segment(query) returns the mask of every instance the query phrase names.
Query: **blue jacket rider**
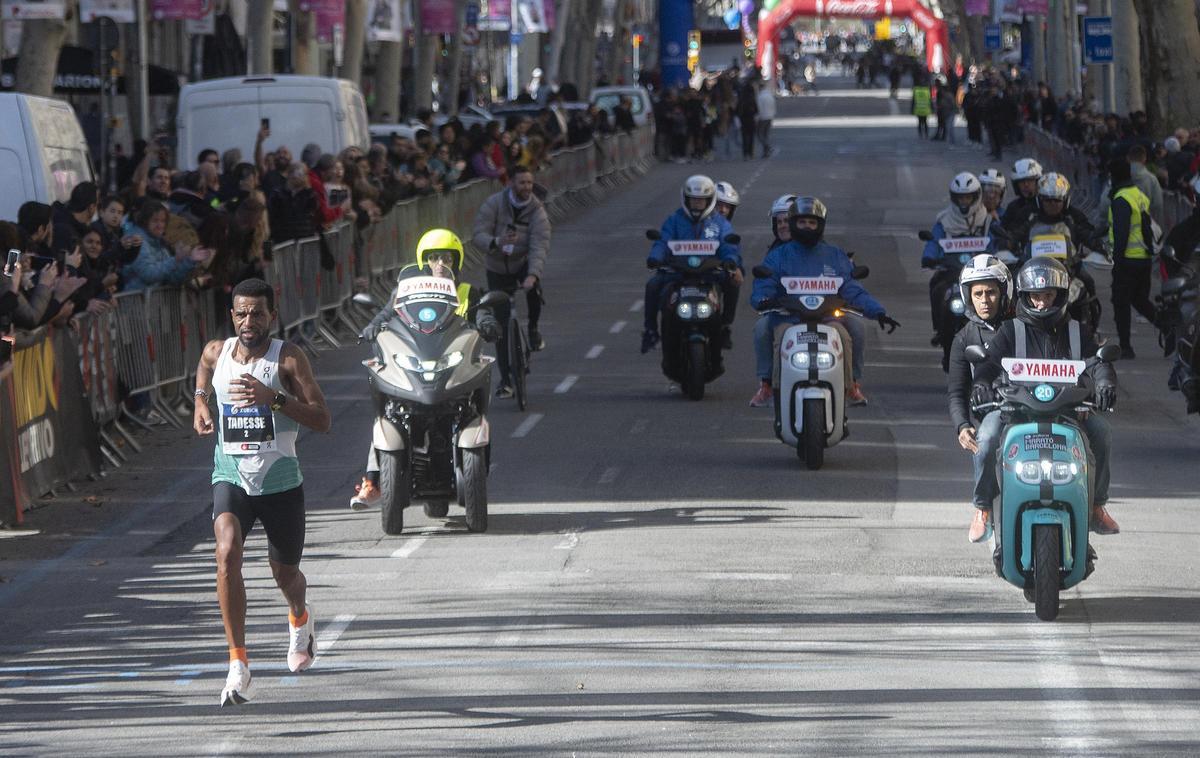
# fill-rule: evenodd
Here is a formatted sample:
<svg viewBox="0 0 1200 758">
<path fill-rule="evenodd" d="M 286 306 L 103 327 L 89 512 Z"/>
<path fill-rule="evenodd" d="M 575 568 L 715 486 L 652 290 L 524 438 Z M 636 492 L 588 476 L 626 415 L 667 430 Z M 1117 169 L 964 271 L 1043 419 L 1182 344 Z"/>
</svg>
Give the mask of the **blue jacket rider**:
<svg viewBox="0 0 1200 758">
<path fill-rule="evenodd" d="M 864 316 L 894 330 L 898 323 L 886 315 L 886 309 L 867 292 L 852 276 L 853 264 L 843 250 L 822 240 L 827 213 L 824 204 L 815 197 L 797 197 L 789 208 L 789 223 L 792 240 L 773 248 L 765 258 L 763 265 L 775 274 L 769 279 L 755 279 L 751 296 L 751 305 L 757 310 L 769 310 L 776 300 L 787 295 L 781 277 L 840 277 L 843 281 L 838 295 L 851 307 L 863 312 Z M 751 401 L 751 406 L 760 407 L 773 401 L 771 382 L 774 358 L 774 335 L 778 325 L 799 323 L 799 317 L 777 313 L 765 313 L 755 325 L 756 372 L 761 384 L 759 390 Z M 853 383 L 846 393 L 853 404 L 866 404 L 859 383 L 862 373 L 865 336 L 856 318 L 847 317 L 840 321 L 851 336 Z"/>
<path fill-rule="evenodd" d="M 686 180 L 682 192 L 682 206 L 667 218 L 660 229 L 661 238 L 654 243 L 647 259 L 647 266 L 654 267 L 673 258 L 667 242 L 674 240 L 711 240 L 720 242 L 716 255 L 723 260 L 735 262 L 739 271 L 729 277 L 734 285 L 740 284 L 742 263 L 739 246 L 724 241 L 733 231 L 732 226 L 723 216 L 714 212 L 717 203 L 715 184 L 708 176 L 696 175 Z M 677 272 L 658 270 L 646 283 L 644 303 L 644 329 L 641 352 L 646 353 L 659 342 L 658 319 L 662 299 L 669 286 L 683 278 Z"/>
</svg>

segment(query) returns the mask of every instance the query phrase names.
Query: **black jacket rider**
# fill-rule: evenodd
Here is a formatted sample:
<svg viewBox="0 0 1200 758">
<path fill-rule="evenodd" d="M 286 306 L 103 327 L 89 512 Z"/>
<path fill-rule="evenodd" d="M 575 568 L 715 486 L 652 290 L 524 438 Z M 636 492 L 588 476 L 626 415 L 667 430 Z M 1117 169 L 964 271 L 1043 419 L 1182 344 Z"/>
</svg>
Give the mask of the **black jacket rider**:
<svg viewBox="0 0 1200 758">
<path fill-rule="evenodd" d="M 1030 358 L 1068 360 L 1072 359 L 1070 345 L 1069 320 L 1064 320 L 1052 330 L 1026 322 L 1026 355 Z M 1012 319 L 1001 324 L 987 346 L 988 360 L 976 367 L 974 384 L 990 386 L 1003 372 L 1001 358 L 1015 356 L 1015 329 Z M 1089 370 L 1098 388 L 1116 385 L 1116 372 L 1111 364 L 1100 362 Z M 1094 356 L 1099 348 L 1093 333 L 1086 325 L 1080 324 L 1080 359 L 1085 360 Z"/>
<path fill-rule="evenodd" d="M 474 324 L 486 342 L 493 342 L 499 337 L 501 328 L 491 309 L 479 307 L 481 295 L 477 288 L 468 285 L 468 313 L 474 309 Z M 363 331 L 362 336 L 368 341 L 373 340 L 375 335 L 395 316 L 395 311 L 391 303 L 387 303 L 377 314 Z M 415 264 L 410 264 L 401 270 L 398 279 L 402 279 L 419 276 L 430 276 L 432 272 L 429 267 L 420 267 Z"/>
<path fill-rule="evenodd" d="M 966 360 L 965 350 L 968 346 L 977 345 L 987 350 L 992 339 L 996 336 L 998 325 L 982 323 L 972 319 L 957 333 L 952 344 L 949 358 L 948 385 L 949 412 L 957 434 L 967 427 L 971 427 L 970 399 L 973 381 L 973 366 Z"/>
<path fill-rule="evenodd" d="M 1098 235 L 1097 230 L 1084 213 L 1073 207 L 1066 208 L 1060 216 L 1055 218 L 1046 217 L 1033 201 L 1031 211 L 1021 216 L 1010 217 L 1012 206 L 1004 215 L 1002 224 L 1009 233 L 1013 241 L 1018 243 L 1022 252 L 1028 246 L 1030 233 L 1033 227 L 1039 224 L 1049 225 L 1063 223 L 1070 230 L 1072 243 L 1076 246 L 1093 247 Z"/>
</svg>

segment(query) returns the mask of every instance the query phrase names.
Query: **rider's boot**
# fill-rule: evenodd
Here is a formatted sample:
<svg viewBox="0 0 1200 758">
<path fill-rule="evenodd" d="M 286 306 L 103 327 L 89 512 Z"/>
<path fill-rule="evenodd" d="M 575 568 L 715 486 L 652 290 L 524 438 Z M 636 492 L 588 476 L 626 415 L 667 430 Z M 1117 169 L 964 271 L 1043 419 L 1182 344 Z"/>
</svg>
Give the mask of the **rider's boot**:
<svg viewBox="0 0 1200 758">
<path fill-rule="evenodd" d="M 1116 521 L 1108 514 L 1104 505 L 1098 505 L 1093 507 L 1090 521 L 1090 530 L 1101 535 L 1109 535 L 1118 534 L 1120 530 Z"/>
<path fill-rule="evenodd" d="M 659 343 L 660 339 L 658 332 L 648 329 L 642 333 L 641 349 L 641 353 L 644 354 L 650 351 Z"/>
</svg>

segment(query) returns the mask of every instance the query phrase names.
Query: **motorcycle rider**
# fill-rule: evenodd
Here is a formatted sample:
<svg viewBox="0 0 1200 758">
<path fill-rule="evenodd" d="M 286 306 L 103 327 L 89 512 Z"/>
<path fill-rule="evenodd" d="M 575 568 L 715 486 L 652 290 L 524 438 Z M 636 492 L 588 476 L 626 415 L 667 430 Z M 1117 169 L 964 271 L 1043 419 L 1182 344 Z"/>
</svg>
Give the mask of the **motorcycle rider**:
<svg viewBox="0 0 1200 758">
<path fill-rule="evenodd" d="M 973 366 L 965 359 L 965 349 L 972 344 L 986 349 L 1001 323 L 1010 316 L 1013 296 L 1013 283 L 1008 267 L 993 256 L 980 253 L 960 273 L 959 288 L 968 322 L 956 335 L 950 353 L 948 377 L 949 412 L 956 429 L 958 442 L 963 449 L 973 453 L 978 453 L 977 431 L 972 421 L 970 402 L 973 380 Z M 985 540 L 991 501 L 975 499 L 976 512 L 970 528 L 969 538 L 973 542 Z M 998 413 L 985 422 L 991 425 L 986 431 L 980 424 L 980 431 L 991 438 L 996 436 L 999 417 Z"/>
<path fill-rule="evenodd" d="M 720 181 L 715 184 L 716 199 L 717 201 L 716 212 L 725 217 L 728 222 L 732 225 L 733 218 L 740 203 L 740 198 L 739 194 L 732 184 L 724 181 Z"/>
<path fill-rule="evenodd" d="M 788 226 L 788 208 L 797 196 L 789 193 L 778 197 L 772 205 L 769 215 L 772 231 L 773 239 L 767 250 L 767 254 L 780 245 L 791 240 L 790 230 Z"/>
<path fill-rule="evenodd" d="M 976 366 L 971 398 L 972 406 L 978 406 L 994 401 L 992 382 L 1003 373 L 1002 358 L 1017 356 L 1018 338 L 1025 341 L 1023 355 L 1035 359 L 1062 359 L 1085 360 L 1094 356 L 1099 347 L 1091 331 L 1083 324 L 1070 318 L 1067 307 L 1070 278 L 1066 267 L 1053 257 L 1037 257 L 1025 263 L 1017 274 L 1015 318 L 1001 324 L 986 347 L 988 360 Z M 1081 423 L 1089 441 L 1089 452 L 1094 461 L 1093 500 L 1090 524 L 1092 531 L 1105 535 L 1119 533 L 1119 526 L 1104 508 L 1109 495 L 1111 427 L 1100 413 L 1088 413 Z M 982 504 L 991 504 L 999 491 L 996 475 L 996 451 L 1000 441 L 1002 422 L 998 411 L 990 411 L 976 432 L 974 503 L 982 510 Z M 1095 385 L 1095 402 L 1100 412 L 1113 410 L 1116 399 L 1116 372 L 1110 364 L 1100 362 L 1090 369 Z M 977 535 L 974 522 L 970 536 Z"/>
<path fill-rule="evenodd" d="M 852 275 L 853 264 L 842 249 L 822 241 L 828 212 L 822 201 L 814 197 L 797 197 L 789 204 L 788 225 L 791 239 L 770 251 L 762 264 L 773 272 L 772 278 L 755 279 L 751 296 L 751 305 L 758 311 L 769 311 L 786 292 L 781 281 L 781 277 L 840 277 L 843 281 L 838 294 L 849 306 L 862 311 L 865 317 L 878 321 L 880 328 L 891 332 L 901 324 L 888 316 L 884 307 L 870 295 Z M 772 379 L 774 364 L 774 341 L 776 329 L 781 325 L 799 323 L 799 317 L 777 313 L 763 313 L 755 326 L 756 372 L 761 385 L 749 403 L 753 407 L 762 407 L 773 403 Z M 854 317 L 835 319 L 850 332 L 852 381 L 847 387 L 847 402 L 854 405 L 865 405 L 867 400 L 861 389 L 862 364 L 865 347 L 865 336 L 860 328 L 851 332 Z"/>
<path fill-rule="evenodd" d="M 728 350 L 732 349 L 732 325 L 736 316 L 737 306 L 740 295 L 740 283 L 734 283 L 732 277 L 724 277 L 721 282 L 723 294 L 722 331 L 723 349 Z M 731 230 L 733 218 L 740 203 L 740 195 L 730 182 L 721 181 L 715 184 L 716 196 L 716 213 L 724 217 L 730 224 Z"/>
<path fill-rule="evenodd" d="M 1014 164 L 1011 177 L 1014 188 L 1015 198 L 1006 209 L 1001 219 L 1002 225 L 1010 230 L 1016 222 L 1023 221 L 1037 208 L 1036 195 L 1038 183 L 1042 176 L 1043 170 L 1039 162 L 1031 158 L 1018 159 Z"/>
<path fill-rule="evenodd" d="M 717 202 L 716 186 L 710 177 L 695 174 L 686 180 L 681 191 L 681 207 L 665 220 L 660 230 L 661 238 L 654 243 L 647 259 L 647 266 L 657 269 L 646 283 L 644 303 L 644 326 L 641 348 L 643 354 L 652 349 L 660 340 L 658 319 L 662 298 L 670 286 L 681 280 L 680 273 L 656 268 L 672 257 L 668 242 L 675 240 L 706 240 L 719 242 L 717 254 L 721 260 L 735 262 L 737 269 L 721 278 L 721 285 L 725 294 L 725 309 L 734 307 L 728 295 L 731 290 L 735 296 L 744 278 L 739 247 L 726 241 L 726 237 L 733 233 L 732 226 L 723 215 L 715 213 Z M 730 328 L 727 323 L 723 328 L 723 338 L 728 345 Z"/>
<path fill-rule="evenodd" d="M 999 223 L 1003 213 L 1002 207 L 1007 185 L 1007 181 L 1001 172 L 993 168 L 989 168 L 979 174 L 978 179 L 982 188 L 982 201 L 993 223 Z"/>
<path fill-rule="evenodd" d="M 465 260 L 463 244 L 458 236 L 450 230 L 438 228 L 426 232 L 417 243 L 416 262 L 403 267 L 397 281 L 419 276 L 433 276 L 456 280 Z M 486 342 L 495 342 L 501 334 L 501 325 L 491 308 L 478 307 L 482 294 L 469 284 L 462 282 L 457 284 L 458 307 L 455 313 L 465 319 L 474 308 L 474 324 Z M 379 465 L 377 452 L 372 444 L 369 450 L 366 471 L 350 502 L 352 510 L 363 510 L 377 503 L 381 495 L 379 484 Z M 392 302 L 385 305 L 360 334 L 360 341 L 373 343 L 380 330 L 386 328 L 396 312 Z"/>
<path fill-rule="evenodd" d="M 948 238 L 980 237 L 989 236 L 992 221 L 982 201 L 982 186 L 978 178 L 968 172 L 961 172 L 953 178 L 949 186 L 950 204 L 938 214 L 931 232 L 933 239 L 926 242 L 922 257 L 922 267 L 937 269 L 930 279 L 929 288 L 933 332 L 932 345 L 938 345 L 941 332 L 942 305 L 948 290 L 957 284 L 956 273 L 938 266 L 945 254 L 938 241 Z"/>
</svg>

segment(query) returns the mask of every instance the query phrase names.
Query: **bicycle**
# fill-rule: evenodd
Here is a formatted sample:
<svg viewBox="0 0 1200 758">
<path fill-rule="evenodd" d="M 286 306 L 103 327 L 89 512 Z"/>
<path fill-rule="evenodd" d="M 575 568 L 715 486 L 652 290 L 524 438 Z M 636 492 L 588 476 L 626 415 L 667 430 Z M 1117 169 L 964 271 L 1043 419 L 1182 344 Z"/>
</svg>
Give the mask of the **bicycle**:
<svg viewBox="0 0 1200 758">
<path fill-rule="evenodd" d="M 530 371 L 529 364 L 531 352 L 530 345 L 517 313 L 516 294 L 523 290 L 517 289 L 508 293 L 509 298 L 508 323 L 505 328 L 507 335 L 507 346 L 510 378 L 519 409 L 524 412 L 527 408 L 527 377 Z"/>
</svg>

